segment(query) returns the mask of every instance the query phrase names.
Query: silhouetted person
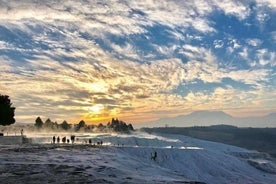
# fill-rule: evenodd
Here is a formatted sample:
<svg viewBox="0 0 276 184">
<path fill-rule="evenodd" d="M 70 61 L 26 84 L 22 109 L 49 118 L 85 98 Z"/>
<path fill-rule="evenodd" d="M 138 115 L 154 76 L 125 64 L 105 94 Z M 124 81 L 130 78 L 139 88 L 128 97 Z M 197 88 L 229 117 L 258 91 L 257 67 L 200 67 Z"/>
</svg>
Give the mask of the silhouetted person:
<svg viewBox="0 0 276 184">
<path fill-rule="evenodd" d="M 67 141 L 68 145 L 70 142 L 70 140 L 68 138 Z"/>
<path fill-rule="evenodd" d="M 90 138 L 89 140 L 89 144 L 92 144 L 92 140 Z"/>
<path fill-rule="evenodd" d="M 66 137 L 63 137 L 62 139 L 62 143 L 66 143 Z"/>
<path fill-rule="evenodd" d="M 151 159 L 155 161 L 156 161 L 157 156 L 157 152 L 155 151 L 153 155 L 151 155 Z"/>
<path fill-rule="evenodd" d="M 100 144 L 101 145 L 103 145 L 103 141 L 101 139 Z"/>
<path fill-rule="evenodd" d="M 57 137 L 53 136 L 53 144 L 55 144 L 56 138 Z"/>
<path fill-rule="evenodd" d="M 75 141 L 75 135 L 71 135 L 71 141 L 73 145 Z"/>
<path fill-rule="evenodd" d="M 61 142 L 60 141 L 59 135 L 57 138 L 57 143 Z"/>
<path fill-rule="evenodd" d="M 21 136 L 23 136 L 23 129 L 21 129 Z"/>
</svg>

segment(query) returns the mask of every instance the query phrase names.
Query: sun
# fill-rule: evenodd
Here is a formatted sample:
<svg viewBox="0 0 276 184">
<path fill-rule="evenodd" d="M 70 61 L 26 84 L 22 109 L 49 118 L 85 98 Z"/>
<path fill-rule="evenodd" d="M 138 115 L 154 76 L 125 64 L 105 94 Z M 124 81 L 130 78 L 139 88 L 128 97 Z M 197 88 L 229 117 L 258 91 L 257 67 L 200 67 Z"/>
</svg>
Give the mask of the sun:
<svg viewBox="0 0 276 184">
<path fill-rule="evenodd" d="M 88 109 L 94 113 L 96 113 L 96 114 L 101 112 L 104 108 L 104 105 L 102 104 L 97 104 L 93 106 Z"/>
</svg>

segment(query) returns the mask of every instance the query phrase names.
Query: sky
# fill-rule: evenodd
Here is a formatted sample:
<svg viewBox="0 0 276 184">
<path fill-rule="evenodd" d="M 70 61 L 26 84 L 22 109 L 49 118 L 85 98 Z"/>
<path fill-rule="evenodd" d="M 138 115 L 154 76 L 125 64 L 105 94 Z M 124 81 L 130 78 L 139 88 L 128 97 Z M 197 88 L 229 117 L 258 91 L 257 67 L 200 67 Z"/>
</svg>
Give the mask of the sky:
<svg viewBox="0 0 276 184">
<path fill-rule="evenodd" d="M 13 104 L 16 108 L 15 121 L 22 123 L 33 123 L 37 116 L 59 122 L 66 120 L 70 123 L 77 123 L 82 119 L 89 123 L 108 122 L 113 116 L 131 123 L 148 122 L 161 118 L 187 114 L 199 110 L 219 110 L 238 117 L 267 115 L 276 111 L 276 0 L 189 0 L 185 1 L 173 0 L 146 0 L 142 1 L 128 0 L 84 0 L 80 1 L 70 0 L 44 1 L 30 0 L 0 0 L 0 94 L 9 95 Z"/>
</svg>

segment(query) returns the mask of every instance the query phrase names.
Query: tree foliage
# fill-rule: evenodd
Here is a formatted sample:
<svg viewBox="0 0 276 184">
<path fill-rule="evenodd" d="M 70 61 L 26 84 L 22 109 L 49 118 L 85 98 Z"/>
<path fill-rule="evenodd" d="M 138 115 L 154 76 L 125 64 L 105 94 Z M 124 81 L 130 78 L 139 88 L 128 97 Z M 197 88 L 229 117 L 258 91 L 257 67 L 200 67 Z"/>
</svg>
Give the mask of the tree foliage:
<svg viewBox="0 0 276 184">
<path fill-rule="evenodd" d="M 38 129 L 42 128 L 43 124 L 43 122 L 41 118 L 39 117 L 37 117 L 35 121 L 35 127 L 39 128 Z"/>
<path fill-rule="evenodd" d="M 12 104 L 9 98 L 9 96 L 5 95 L 1 95 L 0 93 L 0 125 L 7 126 L 5 125 L 10 125 L 14 123 L 15 123 L 14 115 L 15 107 L 12 107 Z"/>
<path fill-rule="evenodd" d="M 113 118 L 111 122 L 109 122 L 105 125 L 101 123 L 100 123 L 97 125 L 87 125 L 84 120 L 82 120 L 77 124 L 70 124 L 65 120 L 60 124 L 59 124 L 56 122 L 52 122 L 50 118 L 48 118 L 43 124 L 43 122 L 39 116 L 35 121 L 35 124 L 33 125 L 39 129 L 41 128 L 49 130 L 58 130 L 58 129 L 67 131 L 69 130 L 77 132 L 81 131 L 88 132 L 98 131 L 103 132 L 108 132 L 112 131 L 124 133 L 129 133 L 132 131 L 134 131 L 132 124 L 128 124 L 123 121 L 116 119 Z"/>
<path fill-rule="evenodd" d="M 132 125 L 130 124 L 127 125 L 124 121 L 121 121 L 117 119 L 112 118 L 112 121 L 107 124 L 107 127 L 113 130 L 113 131 L 120 132 L 127 132 L 132 131 L 134 130 Z"/>
<path fill-rule="evenodd" d="M 81 120 L 76 126 L 76 131 L 80 131 L 78 130 L 83 129 L 86 127 L 85 121 Z"/>
<path fill-rule="evenodd" d="M 50 128 L 51 128 L 53 123 L 49 118 L 45 121 L 44 125 L 45 127 Z"/>
<path fill-rule="evenodd" d="M 64 130 L 69 130 L 71 127 L 71 125 L 66 122 L 68 121 L 64 120 L 60 125 L 60 127 Z"/>
</svg>

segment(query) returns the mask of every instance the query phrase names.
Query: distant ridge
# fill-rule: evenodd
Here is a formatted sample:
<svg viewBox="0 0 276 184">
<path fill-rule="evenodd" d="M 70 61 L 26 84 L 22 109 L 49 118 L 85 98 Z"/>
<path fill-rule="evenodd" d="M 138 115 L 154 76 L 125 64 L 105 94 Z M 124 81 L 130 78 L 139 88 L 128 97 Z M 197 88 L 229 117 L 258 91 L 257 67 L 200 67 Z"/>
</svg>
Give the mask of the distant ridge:
<svg viewBox="0 0 276 184">
<path fill-rule="evenodd" d="M 173 126 L 177 127 L 204 126 L 208 126 L 222 124 L 235 126 L 242 127 L 276 127 L 276 113 L 272 113 L 265 116 L 257 117 L 248 117 L 240 118 L 234 117 L 222 111 L 216 111 L 203 110 L 199 111 L 195 111 L 189 114 L 185 115 L 180 115 L 175 117 L 169 118 L 161 118 L 158 120 L 150 122 L 146 122 L 138 126 L 143 127 L 156 127 Z"/>
</svg>

